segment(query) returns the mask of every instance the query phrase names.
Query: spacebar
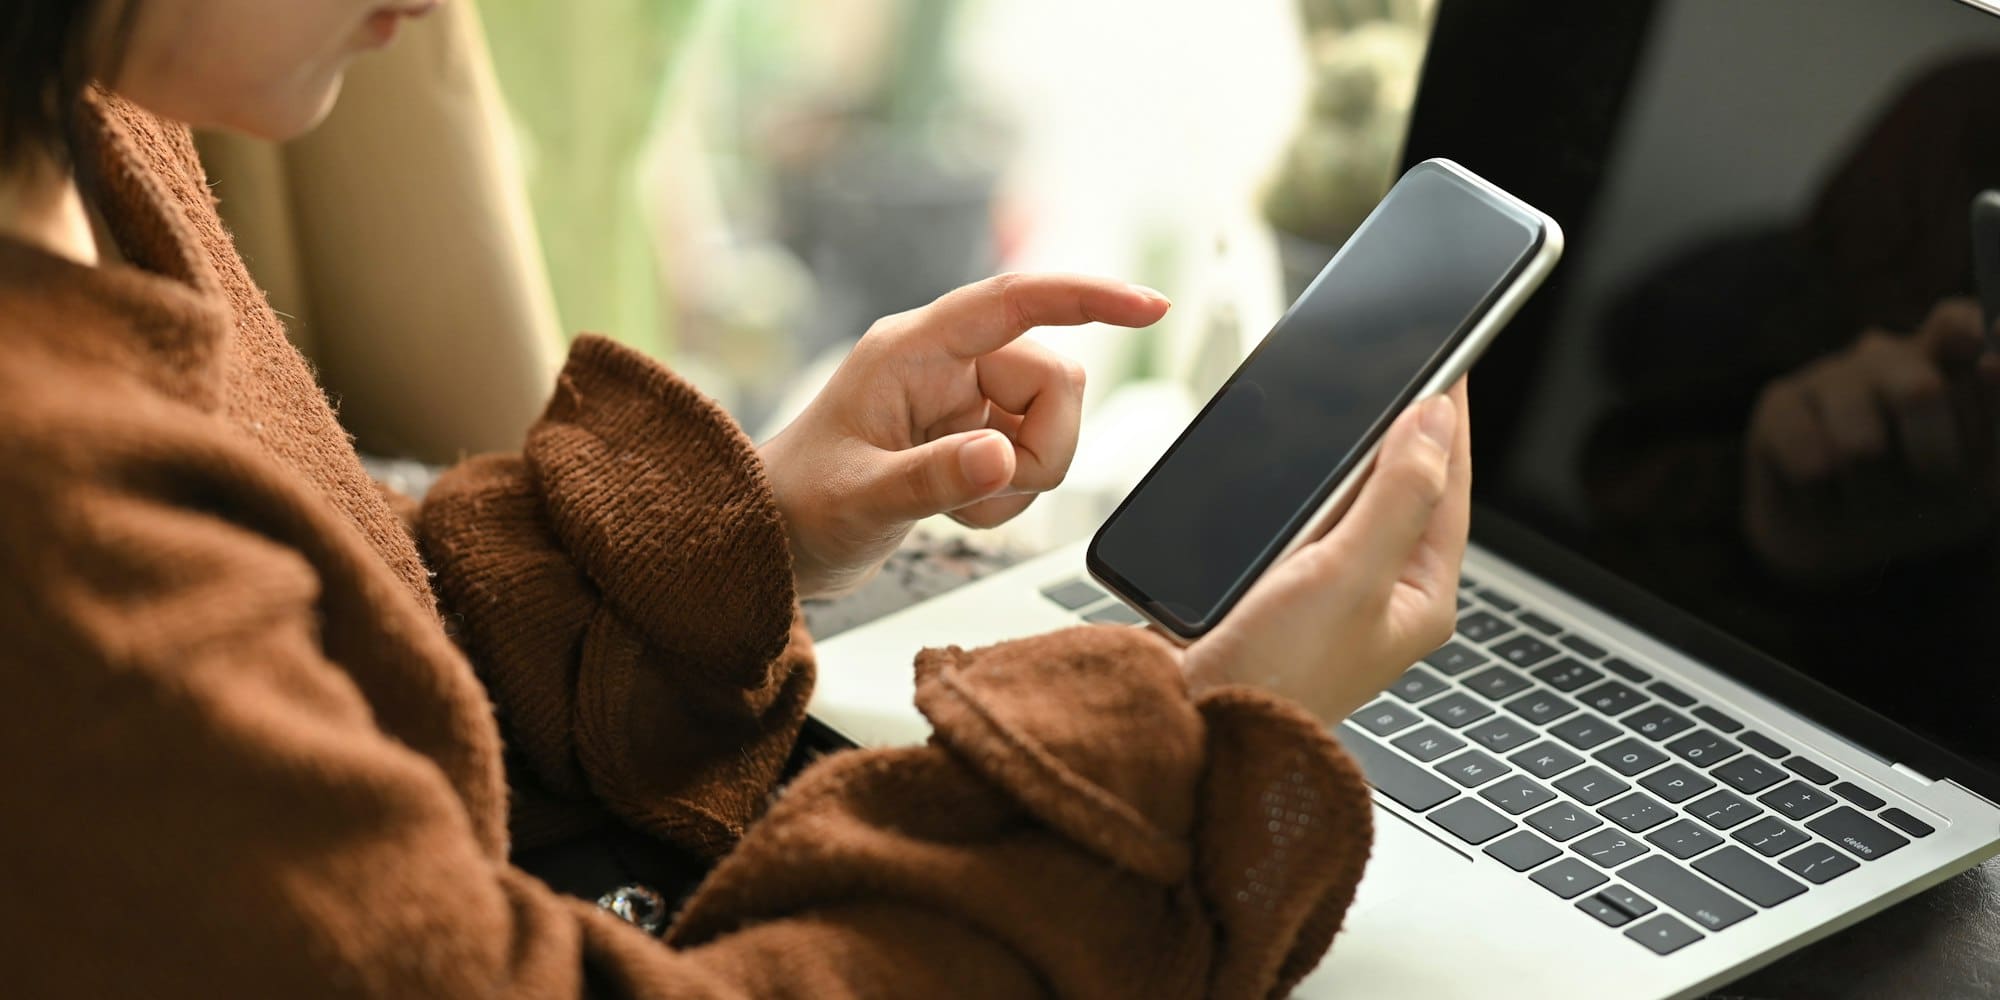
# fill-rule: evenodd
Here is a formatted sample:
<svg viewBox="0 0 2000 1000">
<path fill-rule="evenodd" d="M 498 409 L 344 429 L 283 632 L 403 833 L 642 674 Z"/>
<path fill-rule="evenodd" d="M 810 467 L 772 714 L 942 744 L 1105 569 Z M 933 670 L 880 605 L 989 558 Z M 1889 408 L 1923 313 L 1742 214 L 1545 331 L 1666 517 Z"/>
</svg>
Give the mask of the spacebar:
<svg viewBox="0 0 2000 1000">
<path fill-rule="evenodd" d="M 1382 745 L 1347 722 L 1337 726 L 1336 734 L 1339 740 L 1357 760 L 1370 783 L 1379 791 L 1408 808 L 1418 811 L 1425 811 L 1455 796 L 1457 790 L 1444 780 Z"/>
</svg>

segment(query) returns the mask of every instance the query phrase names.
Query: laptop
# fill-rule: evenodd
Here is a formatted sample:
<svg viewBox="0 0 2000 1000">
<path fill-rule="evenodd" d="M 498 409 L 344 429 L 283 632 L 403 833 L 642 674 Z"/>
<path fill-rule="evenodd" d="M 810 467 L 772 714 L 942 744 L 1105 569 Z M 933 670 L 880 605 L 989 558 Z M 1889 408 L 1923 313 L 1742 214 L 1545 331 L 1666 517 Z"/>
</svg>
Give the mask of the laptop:
<svg viewBox="0 0 2000 1000">
<path fill-rule="evenodd" d="M 1959 384 L 1927 431 L 1901 410 L 1836 405 L 1868 351 L 1910 342 L 1943 302 L 1976 295 L 1968 208 L 1978 193 L 2000 186 L 2000 16 L 1967 0 L 1678 0 L 1512 4 L 1442 0 L 1408 133 L 1405 164 L 1448 155 L 1558 218 L 1571 240 L 1565 263 L 1479 364 L 1472 380 L 1477 504 L 1455 638 L 1335 730 L 1374 784 L 1378 840 L 1357 900 L 1325 961 L 1296 991 L 1303 997 L 1695 997 L 1973 866 L 2000 850 L 2000 499 L 1995 499 L 1993 409 Z M 982 644 L 1088 622 L 1132 623 L 1138 617 L 1086 580 L 1080 542 L 823 642 L 813 716 L 824 728 L 861 747 L 920 743 L 928 729 L 912 707 L 912 653 L 921 646 Z M 1875 414 L 1875 456 L 1802 473 L 1788 461 Z M 1805 430 L 1779 404 L 1809 399 Z"/>
</svg>

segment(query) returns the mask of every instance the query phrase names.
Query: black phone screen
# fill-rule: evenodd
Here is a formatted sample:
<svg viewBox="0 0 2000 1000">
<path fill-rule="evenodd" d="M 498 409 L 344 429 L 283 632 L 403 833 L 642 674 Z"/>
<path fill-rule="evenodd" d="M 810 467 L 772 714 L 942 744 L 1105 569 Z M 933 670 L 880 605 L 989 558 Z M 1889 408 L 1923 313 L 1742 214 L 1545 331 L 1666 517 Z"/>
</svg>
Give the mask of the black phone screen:
<svg viewBox="0 0 2000 1000">
<path fill-rule="evenodd" d="M 1087 555 L 1092 571 L 1185 636 L 1200 635 L 1220 619 L 1359 460 L 1539 248 L 1543 235 L 1539 220 L 1441 167 L 1424 163 L 1406 174 L 1098 532 Z"/>
</svg>

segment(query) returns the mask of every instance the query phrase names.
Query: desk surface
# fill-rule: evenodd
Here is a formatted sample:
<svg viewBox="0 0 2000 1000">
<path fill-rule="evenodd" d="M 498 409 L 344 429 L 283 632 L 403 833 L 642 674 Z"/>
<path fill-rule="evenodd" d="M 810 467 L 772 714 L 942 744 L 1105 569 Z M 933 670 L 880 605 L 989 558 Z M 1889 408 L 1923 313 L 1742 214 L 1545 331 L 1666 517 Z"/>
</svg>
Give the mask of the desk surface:
<svg viewBox="0 0 2000 1000">
<path fill-rule="evenodd" d="M 1996 859 L 1790 955 L 1712 994 L 1710 1000 L 1826 1000 L 1837 998 L 1908 998 L 1926 1000 L 1989 1000 L 2000 995 L 2000 859 Z M 918 535 L 893 557 L 883 573 L 858 593 L 834 602 L 808 602 L 806 614 L 814 635 L 830 635 L 940 593 L 1012 563 L 1012 557 L 961 541 Z"/>
</svg>

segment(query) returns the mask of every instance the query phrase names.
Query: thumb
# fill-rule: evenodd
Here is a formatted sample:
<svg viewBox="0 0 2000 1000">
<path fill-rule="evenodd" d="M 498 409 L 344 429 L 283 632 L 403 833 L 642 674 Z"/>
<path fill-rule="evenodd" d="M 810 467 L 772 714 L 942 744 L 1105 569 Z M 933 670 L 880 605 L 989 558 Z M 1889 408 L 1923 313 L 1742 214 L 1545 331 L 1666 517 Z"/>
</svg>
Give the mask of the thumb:
<svg viewBox="0 0 2000 1000">
<path fill-rule="evenodd" d="M 914 520 L 954 510 L 990 497 L 1011 483 L 1017 460 L 1012 443 L 999 431 L 985 429 L 947 436 L 920 446 L 890 454 L 871 498 L 880 513 L 900 520 Z"/>
</svg>

